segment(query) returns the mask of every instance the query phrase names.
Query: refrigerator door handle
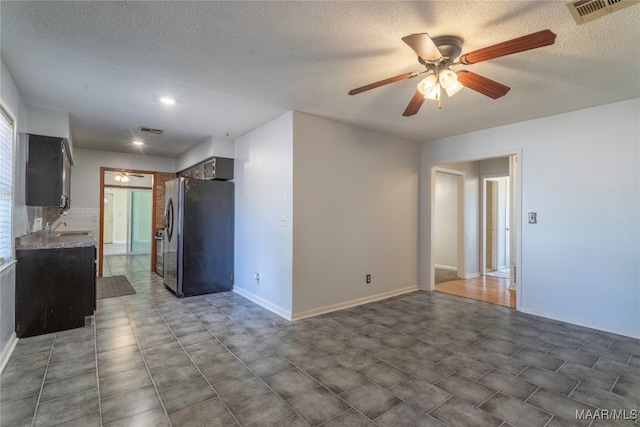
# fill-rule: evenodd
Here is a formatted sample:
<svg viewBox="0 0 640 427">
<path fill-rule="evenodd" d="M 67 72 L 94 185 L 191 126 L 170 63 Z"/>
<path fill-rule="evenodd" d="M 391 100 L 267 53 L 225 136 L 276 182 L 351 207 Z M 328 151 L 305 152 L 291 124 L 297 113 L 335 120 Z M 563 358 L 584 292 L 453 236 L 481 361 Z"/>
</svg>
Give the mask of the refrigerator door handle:
<svg viewBox="0 0 640 427">
<path fill-rule="evenodd" d="M 173 202 L 171 198 L 169 200 L 167 209 L 166 214 L 166 218 L 165 222 L 166 222 L 168 241 L 170 242 L 172 239 L 174 223 L 174 221 Z"/>
</svg>

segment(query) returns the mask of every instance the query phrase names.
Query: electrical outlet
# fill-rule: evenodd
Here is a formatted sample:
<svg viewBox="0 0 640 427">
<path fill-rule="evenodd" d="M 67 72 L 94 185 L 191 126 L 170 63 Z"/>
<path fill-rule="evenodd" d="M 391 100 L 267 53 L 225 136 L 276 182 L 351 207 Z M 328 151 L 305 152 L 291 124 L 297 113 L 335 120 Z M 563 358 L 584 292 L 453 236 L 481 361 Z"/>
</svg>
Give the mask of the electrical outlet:
<svg viewBox="0 0 640 427">
<path fill-rule="evenodd" d="M 282 227 L 286 227 L 287 225 L 287 216 L 283 215 L 280 218 L 280 224 Z"/>
<path fill-rule="evenodd" d="M 371 274 L 367 274 L 366 277 L 366 283 L 369 284 L 371 283 Z"/>
</svg>

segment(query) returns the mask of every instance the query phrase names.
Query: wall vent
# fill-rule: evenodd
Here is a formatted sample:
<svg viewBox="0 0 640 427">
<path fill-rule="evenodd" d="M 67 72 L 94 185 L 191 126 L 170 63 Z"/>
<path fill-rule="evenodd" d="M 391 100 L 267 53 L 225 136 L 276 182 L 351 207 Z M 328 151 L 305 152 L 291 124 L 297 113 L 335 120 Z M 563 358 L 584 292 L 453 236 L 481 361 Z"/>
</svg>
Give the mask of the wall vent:
<svg viewBox="0 0 640 427">
<path fill-rule="evenodd" d="M 623 8 L 640 3 L 640 0 L 579 0 L 566 4 L 574 19 L 578 25 L 591 21 L 602 16 Z"/>
<path fill-rule="evenodd" d="M 138 128 L 138 130 L 139 132 L 148 133 L 156 135 L 161 135 L 164 131 L 160 129 L 151 128 L 149 127 L 144 127 L 142 126 Z"/>
</svg>

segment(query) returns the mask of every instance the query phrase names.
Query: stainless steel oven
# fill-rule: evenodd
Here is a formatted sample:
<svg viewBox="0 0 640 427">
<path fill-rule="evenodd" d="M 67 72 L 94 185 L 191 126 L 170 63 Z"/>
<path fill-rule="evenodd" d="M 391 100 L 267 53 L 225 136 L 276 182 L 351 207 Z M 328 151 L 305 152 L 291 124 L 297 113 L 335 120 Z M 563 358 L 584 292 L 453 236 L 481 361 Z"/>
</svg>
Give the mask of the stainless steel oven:
<svg viewBox="0 0 640 427">
<path fill-rule="evenodd" d="M 156 231 L 154 238 L 156 243 L 156 263 L 155 270 L 158 275 L 164 276 L 164 230 L 160 230 Z"/>
</svg>

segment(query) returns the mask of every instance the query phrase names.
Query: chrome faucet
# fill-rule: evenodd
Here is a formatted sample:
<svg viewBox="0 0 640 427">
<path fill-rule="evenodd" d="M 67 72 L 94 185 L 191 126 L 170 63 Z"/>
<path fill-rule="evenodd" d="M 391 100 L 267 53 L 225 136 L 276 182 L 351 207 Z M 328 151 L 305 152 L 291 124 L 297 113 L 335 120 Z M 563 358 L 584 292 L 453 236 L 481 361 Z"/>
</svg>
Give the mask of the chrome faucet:
<svg viewBox="0 0 640 427">
<path fill-rule="evenodd" d="M 63 226 L 67 227 L 67 223 L 66 222 L 62 222 L 57 224 L 53 227 L 52 232 L 53 232 L 61 225 L 65 225 Z"/>
</svg>

